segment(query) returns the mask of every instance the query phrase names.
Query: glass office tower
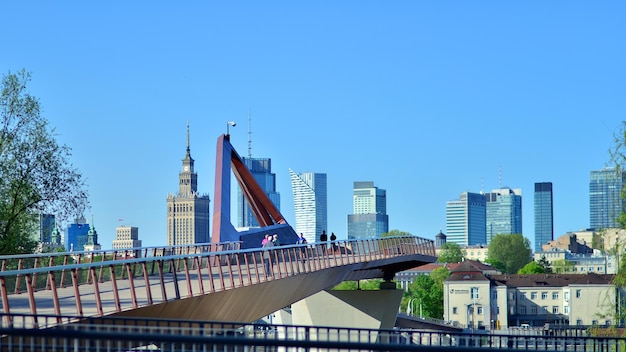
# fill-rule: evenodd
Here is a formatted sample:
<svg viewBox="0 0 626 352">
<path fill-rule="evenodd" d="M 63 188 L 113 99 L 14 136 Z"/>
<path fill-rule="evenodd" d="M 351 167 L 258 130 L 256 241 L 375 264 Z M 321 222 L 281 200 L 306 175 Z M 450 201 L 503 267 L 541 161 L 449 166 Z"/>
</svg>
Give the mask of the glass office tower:
<svg viewBox="0 0 626 352">
<path fill-rule="evenodd" d="M 380 238 L 382 234 L 389 231 L 388 224 L 388 216 L 386 213 L 386 190 L 375 187 L 373 182 L 354 182 L 353 193 L 353 214 L 348 215 L 348 239 L 363 239 Z"/>
<path fill-rule="evenodd" d="M 446 205 L 446 230 L 447 242 L 455 243 L 464 246 L 482 244 L 486 244 L 486 197 L 482 194 L 467 192 L 462 192 L 458 200 L 448 201 Z"/>
<path fill-rule="evenodd" d="M 489 244 L 492 238 L 498 234 L 522 234 L 522 195 L 520 189 L 501 188 L 485 194 L 486 202 L 486 243 Z"/>
<path fill-rule="evenodd" d="M 552 182 L 542 182 L 540 183 L 535 183 L 534 204 L 534 214 L 535 236 L 534 251 L 538 252 L 542 251 L 542 245 L 546 244 L 554 239 L 553 226 L 553 203 Z"/>
<path fill-rule="evenodd" d="M 290 169 L 290 175 L 293 195 L 295 216 L 295 227 L 298 234 L 302 232 L 309 244 L 320 241 L 320 234 L 325 230 L 329 235 L 332 231 L 327 228 L 327 178 L 325 173 L 296 173 Z"/>
<path fill-rule="evenodd" d="M 280 211 L 280 195 L 276 190 L 276 175 L 271 170 L 271 159 L 267 158 L 247 158 L 243 157 L 242 160 L 253 176 L 255 180 L 266 194 L 275 207 Z M 242 228 L 250 228 L 259 227 L 259 224 L 256 218 L 255 218 L 247 200 L 246 200 L 240 187 L 237 187 L 237 227 Z"/>
<path fill-rule="evenodd" d="M 602 170 L 591 171 L 589 188 L 590 196 L 590 228 L 597 230 L 608 228 L 615 228 L 619 226 L 616 220 L 619 215 L 621 215 L 624 209 L 624 201 L 621 196 L 621 192 L 624 185 L 626 172 L 620 171 L 613 168 L 607 168 Z"/>
</svg>

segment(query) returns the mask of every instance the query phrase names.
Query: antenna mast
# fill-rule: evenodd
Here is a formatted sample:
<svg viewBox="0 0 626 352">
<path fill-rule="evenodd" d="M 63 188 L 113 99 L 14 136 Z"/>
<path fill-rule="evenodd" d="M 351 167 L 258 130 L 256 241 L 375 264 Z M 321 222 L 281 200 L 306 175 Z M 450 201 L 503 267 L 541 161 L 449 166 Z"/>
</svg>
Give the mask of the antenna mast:
<svg viewBox="0 0 626 352">
<path fill-rule="evenodd" d="M 251 110 L 249 107 L 248 120 L 248 158 L 250 159 L 252 158 L 251 145 L 252 140 L 251 139 L 251 133 L 252 135 L 251 128 Z"/>
</svg>

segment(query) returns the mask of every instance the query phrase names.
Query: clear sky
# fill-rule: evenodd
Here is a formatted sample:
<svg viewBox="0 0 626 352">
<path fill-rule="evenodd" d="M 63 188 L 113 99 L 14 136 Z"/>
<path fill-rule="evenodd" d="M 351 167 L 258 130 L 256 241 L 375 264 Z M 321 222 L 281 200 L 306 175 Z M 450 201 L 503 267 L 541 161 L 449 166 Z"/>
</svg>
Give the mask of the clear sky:
<svg viewBox="0 0 626 352">
<path fill-rule="evenodd" d="M 432 239 L 445 225 L 445 204 L 465 191 L 488 191 L 504 186 L 523 189 L 523 235 L 534 241 L 533 187 L 535 182 L 553 182 L 555 236 L 589 227 L 589 172 L 607 166 L 608 152 L 626 114 L 626 1 L 408 1 L 204 1 L 168 2 L 150 1 L 12 1 L 2 4 L 0 66 L 2 74 L 25 69 L 33 74 L 29 92 L 40 98 L 44 115 L 55 128 L 59 140 L 73 149 L 72 163 L 87 179 L 91 205 L 84 217 L 94 220 L 102 247 L 111 248 L 118 224 L 137 226 L 144 246 L 166 245 L 166 196 L 178 190 L 178 174 L 185 151 L 187 121 L 191 129 L 191 155 L 195 159 L 200 191 L 213 197 L 216 139 L 225 132 L 228 119 L 238 123 L 230 132 L 233 144 L 242 156 L 248 155 L 248 140 L 251 135 L 252 157 L 270 157 L 281 197 L 281 213 L 295 226 L 289 170 L 328 174 L 329 230 L 345 239 L 347 215 L 351 213 L 353 181 L 371 181 L 386 191 L 390 227 Z M 249 110 L 252 134 L 248 134 Z"/>
</svg>

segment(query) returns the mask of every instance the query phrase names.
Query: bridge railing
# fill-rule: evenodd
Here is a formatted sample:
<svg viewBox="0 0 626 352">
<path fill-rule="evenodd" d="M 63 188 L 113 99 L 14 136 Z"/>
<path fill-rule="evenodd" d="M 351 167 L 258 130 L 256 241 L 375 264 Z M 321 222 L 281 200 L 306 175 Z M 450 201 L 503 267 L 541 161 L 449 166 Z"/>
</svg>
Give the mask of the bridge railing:
<svg viewBox="0 0 626 352">
<path fill-rule="evenodd" d="M 279 246 L 270 249 L 228 250 L 210 246 L 193 246 L 194 250 L 183 250 L 179 247 L 164 248 L 149 255 L 145 251 L 143 256 L 117 256 L 115 251 L 102 253 L 100 258 L 97 253 L 81 253 L 83 259 L 91 254 L 88 260 L 71 264 L 65 263 L 66 254 L 44 256 L 0 257 L 0 260 L 15 260 L 23 265 L 13 270 L 0 270 L 0 294 L 5 323 L 11 323 L 11 312 L 22 313 L 27 312 L 35 316 L 40 312 L 51 312 L 55 315 L 99 316 L 173 300 L 207 294 L 312 272 L 338 266 L 394 257 L 418 254 L 430 256 L 435 256 L 433 241 L 412 236 L 363 240 Z M 24 264 L 34 258 L 33 265 L 27 268 Z M 42 326 L 36 319 L 31 322 L 34 327 Z M 63 258 L 64 263 L 58 264 L 58 258 Z M 113 258 L 105 258 L 110 253 Z"/>
</svg>

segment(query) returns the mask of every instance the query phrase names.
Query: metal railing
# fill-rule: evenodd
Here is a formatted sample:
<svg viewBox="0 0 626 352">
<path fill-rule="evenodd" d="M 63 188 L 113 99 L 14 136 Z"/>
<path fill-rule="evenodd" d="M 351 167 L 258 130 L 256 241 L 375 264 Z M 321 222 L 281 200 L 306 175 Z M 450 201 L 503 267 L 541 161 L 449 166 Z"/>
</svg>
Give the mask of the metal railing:
<svg viewBox="0 0 626 352">
<path fill-rule="evenodd" d="M 239 250 L 236 243 L 175 247 L 154 247 L 150 249 L 133 249 L 125 251 L 105 251 L 0 257 L 2 268 L 0 272 L 0 293 L 5 325 L 12 325 L 12 313 L 29 313 L 33 316 L 32 327 L 45 327 L 36 317 L 41 313 L 55 315 L 100 316 L 168 301 L 253 285 L 271 280 L 309 273 L 328 268 L 376 260 L 418 254 L 435 257 L 433 241 L 416 237 L 391 237 L 378 239 L 350 241 L 335 241 L 336 246 L 328 247 L 326 243 L 281 246 L 268 249 Z M 87 308 L 83 302 L 87 297 L 92 301 Z M 68 264 L 70 257 L 76 262 Z M 225 250 L 229 246 L 237 248 Z"/>
<path fill-rule="evenodd" d="M 537 351 L 625 351 L 626 339 L 613 337 L 582 337 L 526 336 L 438 332 L 403 329 L 383 330 L 320 326 L 274 325 L 257 323 L 225 322 L 205 322 L 201 321 L 103 317 L 83 319 L 80 324 L 67 324 L 48 329 L 29 329 L 0 327 L 0 351 L 133 351 L 150 349 L 164 351 L 305 351 L 312 349 L 322 351 L 331 350 L 354 351 L 438 351 L 455 349 L 473 351 L 488 349 L 508 351 L 530 350 Z M 26 316 L 15 316 L 16 323 L 29 320 Z M 69 322 L 77 317 L 62 317 Z M 49 319 L 56 320 L 51 315 Z"/>
</svg>

